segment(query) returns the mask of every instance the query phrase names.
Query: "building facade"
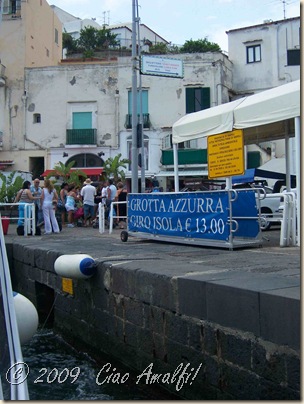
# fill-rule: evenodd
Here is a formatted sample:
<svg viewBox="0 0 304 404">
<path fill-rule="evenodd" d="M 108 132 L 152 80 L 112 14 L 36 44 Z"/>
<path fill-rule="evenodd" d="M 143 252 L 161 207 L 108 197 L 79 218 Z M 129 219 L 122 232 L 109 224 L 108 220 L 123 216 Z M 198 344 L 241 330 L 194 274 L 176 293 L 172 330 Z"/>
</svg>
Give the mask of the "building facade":
<svg viewBox="0 0 304 404">
<path fill-rule="evenodd" d="M 20 1 L 17 10 L 12 10 L 10 3 L 4 16 L 0 34 L 1 48 L 0 107 L 1 160 L 12 162 L 10 169 L 31 171 L 35 177 L 54 167 L 59 161 L 66 163 L 74 161 L 77 168 L 102 168 L 105 159 L 121 153 L 123 158 L 131 158 L 132 130 L 132 62 L 130 56 L 111 58 L 94 62 L 80 62 L 61 60 L 62 24 L 46 1 L 41 0 L 38 8 L 33 7 L 36 0 Z M 198 111 L 298 79 L 300 74 L 297 56 L 299 49 L 298 36 L 300 17 L 276 22 L 269 22 L 256 26 L 228 31 L 229 57 L 220 52 L 211 52 L 196 54 L 164 55 L 183 62 L 184 78 L 172 78 L 147 75 L 141 75 L 141 103 L 143 116 L 144 156 L 139 148 L 139 177 L 141 166 L 145 167 L 146 182 L 147 188 L 155 178 L 163 189 L 170 189 L 173 185 L 173 153 L 171 141 L 172 124 L 185 114 Z M 179 145 L 179 158 L 181 186 L 192 182 L 201 185 L 202 179 L 207 178 L 207 160 L 206 143 L 204 139 Z M 280 158 L 284 153 L 284 141 L 281 146 L 262 144 L 247 146 L 247 168 L 260 166 L 274 155 Z M 130 184 L 132 166 L 131 162 L 126 171 L 127 180 Z M 12 32 L 10 46 L 3 39 Z M 141 37 L 153 42 L 146 31 Z M 70 21 L 64 13 L 66 22 L 78 22 L 76 16 Z M 21 48 L 20 52 L 9 52 L 16 46 Z M 132 33 L 126 23 L 124 29 Z M 38 25 L 32 23 L 37 20 L 42 22 Z M 23 48 L 23 36 L 26 42 Z"/>
<path fill-rule="evenodd" d="M 26 97 L 26 112 L 25 121 L 26 133 L 37 141 L 37 146 L 40 150 L 40 158 L 44 160 L 44 169 L 50 169 L 60 161 L 66 163 L 74 159 L 76 168 L 93 167 L 102 167 L 105 159 L 121 153 L 123 158 L 131 158 L 132 124 L 132 66 L 130 58 L 123 57 L 101 63 L 64 63 L 59 66 L 25 69 Z M 170 157 L 166 153 L 172 156 L 171 141 L 170 137 L 173 123 L 186 113 L 204 109 L 221 102 L 228 102 L 231 96 L 228 90 L 231 86 L 232 73 L 231 64 L 226 56 L 220 53 L 206 53 L 197 55 L 186 54 L 175 57 L 184 61 L 184 78 L 172 78 L 147 75 L 141 76 L 142 88 L 142 105 L 145 154 L 144 161 L 147 178 L 156 177 L 164 168 L 161 161 L 170 167 Z M 199 155 L 193 160 L 198 148 L 207 146 L 196 144 L 183 145 L 189 152 L 189 163 L 195 170 L 206 165 L 206 161 L 201 161 Z M 131 177 L 131 162 L 126 172 L 127 179 Z M 30 150 L 26 149 L 30 159 Z"/>
<path fill-rule="evenodd" d="M 301 24 L 300 17 L 296 17 L 277 21 L 267 20 L 258 25 L 235 29 L 227 31 L 229 60 L 233 63 L 233 88 L 235 92 L 235 98 L 239 98 L 272 88 L 300 79 L 300 26 Z M 284 140 L 278 140 L 274 142 L 267 142 L 250 147 L 251 151 L 255 147 L 257 152 L 261 150 L 261 165 L 262 163 L 263 151 L 268 151 L 268 158 L 280 158 L 285 157 L 286 146 Z M 291 161 L 295 162 L 295 144 L 294 139 L 291 139 L 289 148 L 291 156 Z"/>
<path fill-rule="evenodd" d="M 28 158 L 24 151 L 28 148 L 32 148 L 32 155 L 36 154 L 36 143 L 39 139 L 33 139 L 25 131 L 25 116 L 26 106 L 25 102 L 27 97 L 24 73 L 24 68 L 30 68 L 42 66 L 55 66 L 61 60 L 62 50 L 62 38 L 61 23 L 50 8 L 46 0 L 15 0 L 4 0 L 2 19 L 0 25 L 0 57 L 1 61 L 0 78 L 0 134 L 1 168 L 18 169 L 32 171 L 33 167 L 29 162 Z"/>
</svg>

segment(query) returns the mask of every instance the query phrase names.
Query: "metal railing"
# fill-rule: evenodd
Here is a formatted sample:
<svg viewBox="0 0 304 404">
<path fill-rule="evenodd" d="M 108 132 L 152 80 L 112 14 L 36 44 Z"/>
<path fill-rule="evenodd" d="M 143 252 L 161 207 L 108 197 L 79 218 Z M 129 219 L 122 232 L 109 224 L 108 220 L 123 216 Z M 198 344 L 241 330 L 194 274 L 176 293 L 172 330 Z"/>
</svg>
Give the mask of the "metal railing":
<svg viewBox="0 0 304 404">
<path fill-rule="evenodd" d="M 111 203 L 109 217 L 110 217 L 109 230 L 109 234 L 111 234 L 113 229 L 113 225 L 114 219 L 126 219 L 127 221 L 127 216 L 125 216 L 117 215 L 117 213 L 114 215 L 114 205 L 116 205 L 116 206 L 124 204 L 127 205 L 127 201 L 112 201 Z M 117 212 L 117 210 L 116 208 L 115 212 Z"/>
<path fill-rule="evenodd" d="M 73 145 L 77 144 L 84 145 L 84 144 L 89 145 L 95 145 L 97 141 L 97 129 L 67 129 L 66 132 L 66 144 L 69 145 Z"/>
<path fill-rule="evenodd" d="M 24 223 L 24 236 L 32 235 L 34 236 L 36 232 L 35 208 L 35 203 L 22 203 L 18 202 L 20 203 L 0 203 L 0 207 L 5 206 L 10 206 L 8 207 L 24 205 L 24 216 L 19 216 L 19 208 L 18 211 L 18 216 L 14 217 L 10 216 L 9 220 L 22 220 Z"/>
<path fill-rule="evenodd" d="M 280 247 L 295 246 L 297 245 L 297 232 L 296 213 L 297 215 L 296 208 L 296 194 L 293 192 L 283 192 L 282 195 L 284 199 L 283 202 L 283 215 L 281 224 L 280 243 Z"/>
<path fill-rule="evenodd" d="M 113 227 L 114 219 L 126 219 L 127 221 L 127 216 L 117 215 L 116 213 L 114 216 L 114 205 L 125 204 L 127 205 L 127 201 L 123 201 L 119 202 L 113 201 L 111 204 L 109 212 L 109 234 L 111 234 L 113 230 Z M 104 205 L 100 202 L 98 205 L 98 221 L 99 233 L 102 233 L 101 234 L 105 232 L 105 222 L 108 220 L 105 218 L 105 214 L 106 210 Z"/>
<path fill-rule="evenodd" d="M 297 243 L 296 213 L 296 194 L 293 192 L 284 192 L 280 193 L 266 194 L 261 193 L 259 197 L 260 201 L 266 198 L 275 198 L 283 200 L 281 207 L 283 208 L 272 213 L 260 213 L 260 219 L 261 221 L 265 220 L 269 222 L 281 223 L 280 243 L 280 247 L 295 246 Z"/>
</svg>

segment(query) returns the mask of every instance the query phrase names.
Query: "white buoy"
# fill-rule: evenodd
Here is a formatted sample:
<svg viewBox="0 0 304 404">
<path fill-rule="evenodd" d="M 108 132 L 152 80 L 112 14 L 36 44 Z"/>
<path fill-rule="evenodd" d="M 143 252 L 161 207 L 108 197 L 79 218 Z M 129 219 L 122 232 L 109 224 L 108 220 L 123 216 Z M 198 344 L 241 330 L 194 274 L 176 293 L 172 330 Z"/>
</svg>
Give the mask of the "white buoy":
<svg viewBox="0 0 304 404">
<path fill-rule="evenodd" d="M 19 335 L 21 345 L 29 341 L 37 331 L 39 320 L 37 311 L 35 307 L 31 301 L 24 296 L 17 292 L 13 292 L 14 300 L 14 304 L 16 316 L 17 324 Z"/>
<path fill-rule="evenodd" d="M 86 279 L 92 277 L 96 272 L 96 264 L 94 259 L 90 256 L 86 254 L 74 254 L 72 255 L 63 255 L 57 258 L 54 265 L 55 272 L 59 275 L 63 277 L 74 279 Z"/>
</svg>

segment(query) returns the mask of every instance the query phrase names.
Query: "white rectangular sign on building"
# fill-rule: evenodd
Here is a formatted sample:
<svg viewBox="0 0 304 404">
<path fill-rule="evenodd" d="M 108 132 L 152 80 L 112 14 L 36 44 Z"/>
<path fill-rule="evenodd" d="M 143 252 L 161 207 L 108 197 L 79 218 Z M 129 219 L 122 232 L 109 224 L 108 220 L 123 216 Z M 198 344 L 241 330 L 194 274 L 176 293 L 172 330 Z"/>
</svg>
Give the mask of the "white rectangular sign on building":
<svg viewBox="0 0 304 404">
<path fill-rule="evenodd" d="M 183 61 L 178 59 L 162 57 L 158 56 L 149 56 L 145 55 L 141 57 L 141 74 L 146 75 L 154 75 L 159 76 L 179 78 L 183 78 L 184 76 Z"/>
</svg>

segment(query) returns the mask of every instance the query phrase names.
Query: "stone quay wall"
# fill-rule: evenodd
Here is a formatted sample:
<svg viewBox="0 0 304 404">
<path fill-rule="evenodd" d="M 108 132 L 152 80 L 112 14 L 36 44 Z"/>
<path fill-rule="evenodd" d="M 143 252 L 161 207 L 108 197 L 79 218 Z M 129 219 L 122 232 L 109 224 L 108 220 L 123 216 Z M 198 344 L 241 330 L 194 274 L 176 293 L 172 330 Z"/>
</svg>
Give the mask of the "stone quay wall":
<svg viewBox="0 0 304 404">
<path fill-rule="evenodd" d="M 204 319 L 200 313 L 195 314 L 195 294 L 191 297 L 191 290 L 178 278 L 140 270 L 145 265 L 144 261 L 138 262 L 138 270 L 130 269 L 127 264 L 113 265 L 109 263 L 98 262 L 97 273 L 88 280 L 72 280 L 73 293 L 63 292 L 62 278 L 54 272 L 54 263 L 60 252 L 13 243 L 7 243 L 7 248 L 12 277 L 13 288 L 31 300 L 37 308 L 39 315 L 46 318 L 52 308 L 53 327 L 74 342 L 83 344 L 96 355 L 101 352 L 135 370 L 141 383 L 157 384 L 185 399 L 208 400 L 216 399 L 261 400 L 292 400 L 300 398 L 300 360 L 299 347 L 290 347 L 263 339 L 252 332 L 229 327 Z M 191 309 L 186 311 L 185 295 Z M 105 378 L 110 373 L 103 373 Z"/>
</svg>

